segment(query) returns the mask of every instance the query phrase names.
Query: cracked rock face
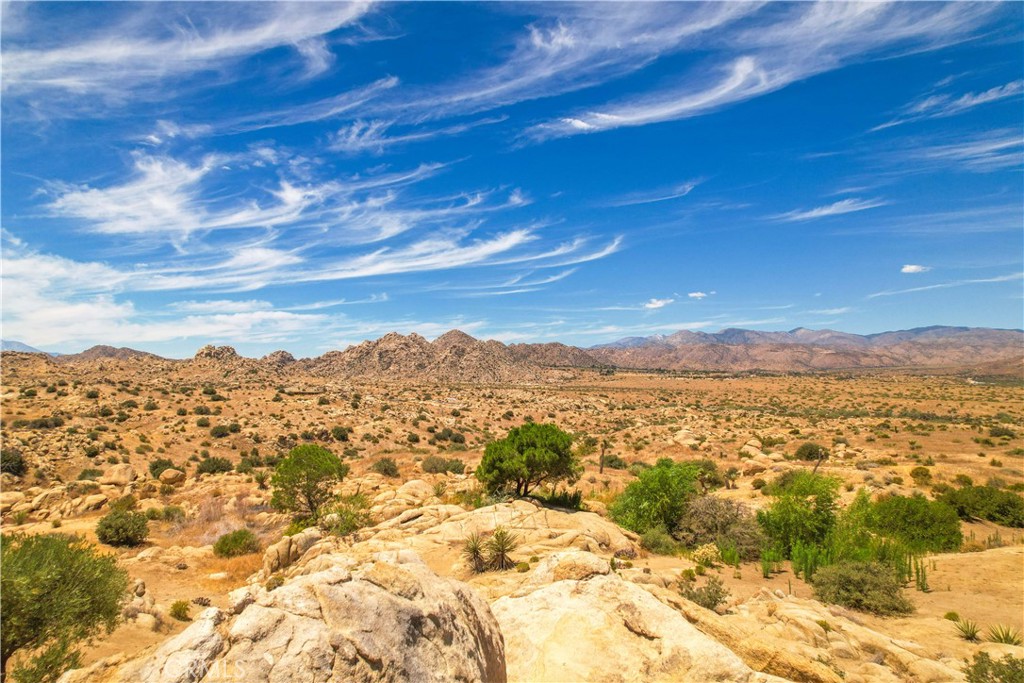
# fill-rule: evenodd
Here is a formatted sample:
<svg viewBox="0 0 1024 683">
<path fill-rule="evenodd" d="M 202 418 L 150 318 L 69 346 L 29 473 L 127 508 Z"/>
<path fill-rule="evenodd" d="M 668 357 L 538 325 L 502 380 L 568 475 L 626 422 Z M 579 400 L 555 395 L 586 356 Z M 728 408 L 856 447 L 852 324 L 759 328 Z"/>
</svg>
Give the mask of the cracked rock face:
<svg viewBox="0 0 1024 683">
<path fill-rule="evenodd" d="M 757 683 L 782 680 L 750 669 L 738 656 L 700 631 L 680 614 L 637 585 L 624 581 L 616 575 L 596 573 L 584 580 L 561 580 L 519 597 L 504 597 L 494 602 L 492 607 L 507 641 L 508 673 L 510 681 L 672 681 L 678 683 L 704 683 L 710 681 Z"/>
<path fill-rule="evenodd" d="M 66 674 L 61 683 L 87 681 L 183 683 L 204 678 L 282 683 L 398 681 L 506 681 L 504 645 L 498 625 L 486 603 L 462 583 L 438 577 L 414 556 L 383 558 L 352 568 L 350 558 L 336 554 L 336 563 L 326 570 L 295 577 L 273 592 L 251 586 L 249 599 L 237 601 L 239 614 L 231 618 L 216 608 L 205 611 L 191 626 L 150 655 L 111 669 L 109 662 Z"/>
</svg>

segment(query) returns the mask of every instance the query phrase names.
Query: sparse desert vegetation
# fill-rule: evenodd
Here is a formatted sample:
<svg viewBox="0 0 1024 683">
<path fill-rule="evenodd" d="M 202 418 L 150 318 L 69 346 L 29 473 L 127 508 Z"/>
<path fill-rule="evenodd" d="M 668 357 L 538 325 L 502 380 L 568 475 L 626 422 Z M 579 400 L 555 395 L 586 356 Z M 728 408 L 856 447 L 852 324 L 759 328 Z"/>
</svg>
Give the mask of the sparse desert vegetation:
<svg viewBox="0 0 1024 683">
<path fill-rule="evenodd" d="M 80 537 L 69 546 L 118 568 L 116 615 L 107 606 L 49 655 L 42 642 L 4 649 L 11 668 L 35 666 L 33 656 L 61 657 L 59 667 L 89 666 L 108 654 L 138 655 L 192 624 L 202 626 L 206 608 L 227 609 L 231 590 L 253 585 L 269 594 L 296 581 L 290 570 L 310 548 L 369 562 L 376 552 L 416 552 L 433 573 L 466 582 L 504 614 L 499 604 L 531 586 L 555 588 L 559 581 L 622 581 L 729 646 L 728 629 L 762 628 L 788 614 L 829 636 L 805 645 L 818 654 L 787 663 L 824 679 L 844 633 L 885 634 L 917 642 L 917 653 L 897 655 L 978 680 L 1013 674 L 1021 653 L 985 659 L 991 646 L 1020 648 L 1024 543 L 1021 490 L 1024 477 L 1024 388 L 1011 384 L 980 384 L 945 375 L 673 375 L 579 370 L 547 384 L 452 385 L 378 381 L 335 382 L 314 376 L 285 377 L 246 359 L 168 363 L 158 360 L 53 363 L 34 356 L 4 354 L 4 550 L 50 539 Z M 854 647 L 838 667 L 870 681 L 877 665 L 899 680 L 915 680 L 908 670 L 871 664 L 873 655 Z M 14 581 L 23 566 L 4 557 L 4 581 Z M 194 421 L 195 414 L 227 427 L 219 436 Z M 72 651 L 84 634 L 99 639 L 95 649 Z M 76 392 L 24 391 L 60 383 Z M 748 652 L 740 658 L 756 669 L 757 658 Z"/>
</svg>

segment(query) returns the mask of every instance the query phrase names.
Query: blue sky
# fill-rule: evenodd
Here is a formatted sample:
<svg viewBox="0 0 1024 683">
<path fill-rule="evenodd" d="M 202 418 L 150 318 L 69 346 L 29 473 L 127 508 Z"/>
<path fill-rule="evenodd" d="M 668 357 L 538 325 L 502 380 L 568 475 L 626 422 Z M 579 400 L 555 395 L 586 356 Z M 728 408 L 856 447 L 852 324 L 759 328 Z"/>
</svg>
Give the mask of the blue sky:
<svg viewBox="0 0 1024 683">
<path fill-rule="evenodd" d="M 826 328 L 862 333 L 940 324 L 1021 328 L 1024 245 L 1024 5 L 988 3 L 375 4 L 6 2 L 2 6 L 2 334 L 48 350 L 72 352 L 101 342 L 185 358 L 205 343 L 230 344 L 248 356 L 285 348 L 300 356 L 315 355 L 394 330 L 433 337 L 455 326 L 481 338 L 594 345 L 628 336 L 688 330 Z"/>
</svg>

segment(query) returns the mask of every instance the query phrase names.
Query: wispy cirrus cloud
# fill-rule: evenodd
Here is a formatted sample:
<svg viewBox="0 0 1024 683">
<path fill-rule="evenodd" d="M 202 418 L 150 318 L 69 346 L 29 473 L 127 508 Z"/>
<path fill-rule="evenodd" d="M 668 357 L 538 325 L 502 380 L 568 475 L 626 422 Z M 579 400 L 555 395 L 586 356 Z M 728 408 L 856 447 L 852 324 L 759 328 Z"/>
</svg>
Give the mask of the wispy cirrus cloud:
<svg viewBox="0 0 1024 683">
<path fill-rule="evenodd" d="M 955 143 L 926 140 L 918 140 L 887 155 L 890 161 L 919 169 L 946 167 L 979 173 L 986 173 L 1024 166 L 1024 138 L 1016 129 L 1000 129 L 975 134 Z"/>
<path fill-rule="evenodd" d="M 394 126 L 394 122 L 375 120 L 370 121 L 358 120 L 341 129 L 331 136 L 329 147 L 332 151 L 338 151 L 353 155 L 363 153 L 380 155 L 396 147 L 441 137 L 455 136 L 481 126 L 491 125 L 505 121 L 508 117 L 500 116 L 439 128 L 425 128 L 418 126 L 407 132 L 389 134 L 389 130 Z"/>
<path fill-rule="evenodd" d="M 1024 94 L 1024 80 L 1015 80 L 1000 86 L 996 86 L 980 92 L 967 92 L 957 96 L 946 93 L 932 94 L 914 101 L 903 107 L 896 118 L 872 128 L 871 133 L 907 123 L 921 120 L 954 116 L 984 105 L 1013 98 L 1017 98 Z"/>
<path fill-rule="evenodd" d="M 815 2 L 776 7 L 715 33 L 714 40 L 705 47 L 714 53 L 700 68 L 692 70 L 676 84 L 537 124 L 523 133 L 526 139 L 534 141 L 684 119 L 709 113 L 722 107 L 773 92 L 801 80 L 855 62 L 873 59 L 889 54 L 935 49 L 968 38 L 1000 11 L 992 7 L 971 4 L 919 5 L 900 3 L 845 3 Z"/>
<path fill-rule="evenodd" d="M 601 205 L 611 207 L 623 207 L 658 203 L 686 197 L 700 184 L 701 180 L 697 179 L 666 187 L 640 192 L 629 193 L 605 202 Z"/>
<path fill-rule="evenodd" d="M 323 37 L 343 27 L 356 25 L 372 8 L 369 2 L 345 3 L 259 3 L 246 6 L 244 13 L 218 4 L 192 4 L 180 7 L 176 20 L 168 22 L 166 13 L 152 12 L 146 6 L 125 5 L 114 23 L 53 25 L 46 43 L 23 44 L 18 33 L 5 31 L 3 91 L 57 93 L 64 104 L 75 98 L 81 106 L 94 106 L 87 99 L 97 97 L 109 101 L 164 96 L 168 79 L 230 69 L 246 58 L 276 48 L 294 48 L 305 77 L 320 75 L 334 59 Z"/>
<path fill-rule="evenodd" d="M 774 216 L 774 220 L 788 222 L 798 222 L 812 220 L 862 211 L 886 205 L 887 201 L 880 199 L 869 199 L 847 198 L 828 205 L 802 210 L 795 210 Z"/>
<path fill-rule="evenodd" d="M 1024 279 L 1024 273 L 1019 272 L 1011 274 L 989 278 L 971 279 L 960 280 L 910 288 L 897 290 L 891 290 L 876 292 L 868 295 L 867 299 L 891 296 L 926 291 L 958 287 L 980 284 L 986 284 L 1006 282 Z"/>
</svg>

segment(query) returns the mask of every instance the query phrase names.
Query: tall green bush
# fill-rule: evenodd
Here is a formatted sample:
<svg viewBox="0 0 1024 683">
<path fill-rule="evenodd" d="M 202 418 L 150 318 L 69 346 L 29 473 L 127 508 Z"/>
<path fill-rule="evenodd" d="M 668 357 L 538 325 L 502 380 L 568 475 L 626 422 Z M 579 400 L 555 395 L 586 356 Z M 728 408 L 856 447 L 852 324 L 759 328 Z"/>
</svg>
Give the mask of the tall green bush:
<svg viewBox="0 0 1024 683">
<path fill-rule="evenodd" d="M 0 614 L 0 668 L 6 677 L 12 674 L 16 679 L 49 683 L 56 680 L 64 671 L 79 665 L 78 645 L 103 631 L 111 632 L 118 622 L 128 586 L 128 574 L 119 568 L 114 557 L 100 553 L 84 539 L 62 535 L 6 535 L 0 536 L 0 590 L 4 606 Z M 11 670 L 11 657 L 22 652 L 26 657 L 17 669 Z"/>
<path fill-rule="evenodd" d="M 534 487 L 547 483 L 552 484 L 564 480 L 571 484 L 576 482 L 582 472 L 582 468 L 571 448 L 573 437 L 553 424 L 528 423 L 512 429 L 505 438 L 487 444 L 483 458 L 475 474 L 491 494 L 512 488 L 517 496 L 526 496 Z"/>
<path fill-rule="evenodd" d="M 629 530 L 642 534 L 656 527 L 663 527 L 670 533 L 676 529 L 688 502 L 696 496 L 697 490 L 695 485 L 699 470 L 693 463 L 678 463 L 663 457 L 652 467 L 640 472 L 637 480 L 629 484 L 623 492 L 612 504 L 609 509 L 612 519 Z"/>
</svg>

